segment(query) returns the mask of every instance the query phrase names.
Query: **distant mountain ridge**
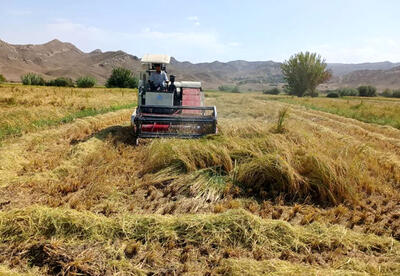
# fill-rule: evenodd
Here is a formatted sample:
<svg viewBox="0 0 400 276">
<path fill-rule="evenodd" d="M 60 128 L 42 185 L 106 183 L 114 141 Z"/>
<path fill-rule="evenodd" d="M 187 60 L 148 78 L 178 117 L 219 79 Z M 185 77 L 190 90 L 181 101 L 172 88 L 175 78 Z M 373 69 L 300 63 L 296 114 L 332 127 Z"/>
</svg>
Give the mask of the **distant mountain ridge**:
<svg viewBox="0 0 400 276">
<path fill-rule="evenodd" d="M 74 79 L 84 75 L 90 75 L 96 78 L 100 83 L 104 83 L 114 67 L 125 67 L 136 73 L 140 72 L 141 66 L 139 57 L 120 51 L 110 51 L 104 52 L 99 49 L 86 53 L 82 51 L 72 44 L 55 39 L 47 43 L 36 45 L 31 44 L 25 45 L 13 45 L 0 40 L 0 71 L 8 80 L 19 81 L 21 75 L 30 72 L 38 73 L 49 79 L 61 76 L 70 77 Z M 168 73 L 177 75 L 177 79 L 202 81 L 205 88 L 216 88 L 221 85 L 238 85 L 243 89 L 261 89 L 272 83 L 279 83 L 283 81 L 280 67 L 281 63 L 272 61 L 249 61 L 239 60 L 227 62 L 218 61 L 201 63 L 181 62 L 172 57 L 171 64 L 168 68 Z M 332 70 L 334 76 L 328 86 L 356 86 L 362 84 L 373 84 L 379 87 L 400 88 L 400 63 L 387 62 L 351 64 L 331 63 L 327 67 Z"/>
<path fill-rule="evenodd" d="M 345 75 L 354 71 L 367 70 L 389 70 L 395 67 L 400 66 L 400 63 L 394 63 L 387 61 L 384 62 L 368 63 L 353 64 L 333 63 L 329 63 L 327 67 L 333 71 L 335 76 L 341 76 Z"/>
<path fill-rule="evenodd" d="M 28 72 L 33 72 L 41 74 L 46 78 L 52 78 L 62 76 L 74 78 L 84 75 L 90 75 L 96 78 L 101 82 L 104 82 L 114 66 L 123 66 L 135 71 L 140 65 L 139 59 L 122 51 L 110 52 L 103 52 L 96 50 L 89 53 L 84 53 L 72 44 L 63 42 L 56 39 L 47 43 L 38 45 L 12 45 L 0 40 L 0 72 L 4 74 L 7 79 L 14 81 L 20 81 L 20 76 Z"/>
<path fill-rule="evenodd" d="M 370 85 L 374 85 L 382 89 L 389 88 L 400 89 L 400 66 L 385 70 L 359 70 L 351 72 L 345 75 L 340 79 L 340 83 L 347 84 L 345 85 L 356 87 L 360 85 L 364 85 L 366 84 Z"/>
</svg>

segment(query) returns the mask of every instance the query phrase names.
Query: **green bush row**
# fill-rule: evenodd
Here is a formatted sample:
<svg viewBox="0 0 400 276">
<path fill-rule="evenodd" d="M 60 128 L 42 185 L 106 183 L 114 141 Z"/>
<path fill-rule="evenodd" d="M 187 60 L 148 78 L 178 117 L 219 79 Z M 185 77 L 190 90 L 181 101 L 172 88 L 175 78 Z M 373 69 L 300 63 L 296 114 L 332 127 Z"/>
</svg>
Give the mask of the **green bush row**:
<svg viewBox="0 0 400 276">
<path fill-rule="evenodd" d="M 385 97 L 396 98 L 400 98 L 400 90 L 395 90 L 385 89 L 381 94 L 381 96 Z"/>
<path fill-rule="evenodd" d="M 353 88 L 340 88 L 333 90 L 328 90 L 324 92 L 328 94 L 326 96 L 330 98 L 336 98 L 348 96 L 358 96 L 359 94 L 357 89 Z"/>
<path fill-rule="evenodd" d="M 373 97 L 377 96 L 377 89 L 373 86 L 361 86 L 356 89 L 352 88 L 341 88 L 334 90 L 330 90 L 326 91 L 327 93 L 327 97 L 331 98 L 335 98 L 347 96 Z M 392 98 L 400 98 L 400 89 L 390 90 L 392 89 L 386 89 L 381 93 L 379 94 L 380 96 Z"/>
<path fill-rule="evenodd" d="M 377 96 L 377 89 L 373 86 L 367 85 L 369 86 L 361 86 L 356 89 L 354 88 L 341 88 L 334 90 L 330 90 L 326 91 L 327 93 L 327 97 L 331 98 L 335 98 L 349 96 L 371 97 L 373 97 Z"/>
<path fill-rule="evenodd" d="M 276 95 L 280 94 L 281 92 L 279 88 L 276 87 L 274 88 L 262 90 L 264 91 L 262 92 L 263 94 Z"/>
<path fill-rule="evenodd" d="M 93 87 L 96 83 L 96 79 L 92 77 L 88 76 L 81 77 L 77 79 L 75 84 L 71 78 L 61 77 L 46 82 L 40 75 L 33 73 L 29 73 L 21 76 L 22 83 L 25 85 L 40 85 L 64 87 L 74 87 L 76 83 L 76 87 L 84 88 Z M 110 88 L 114 87 L 127 88 L 138 88 L 138 78 L 134 77 L 131 71 L 127 69 L 123 68 L 114 68 L 111 75 L 106 83 L 106 87 Z"/>
<path fill-rule="evenodd" d="M 34 85 L 45 86 L 68 87 L 74 87 L 76 83 L 76 87 L 85 88 L 92 87 L 96 84 L 96 80 L 92 77 L 80 77 L 74 84 L 74 82 L 71 78 L 61 77 L 51 80 L 50 80 L 46 82 L 40 75 L 33 73 L 27 73 L 21 77 L 21 80 L 24 85 Z"/>
<path fill-rule="evenodd" d="M 44 84 L 47 86 L 65 87 L 74 87 L 74 83 L 72 79 L 70 78 L 62 77 L 60 77 L 53 80 L 48 81 Z"/>
<path fill-rule="evenodd" d="M 218 90 L 224 92 L 229 92 L 238 93 L 240 92 L 238 86 L 228 86 L 222 85 L 218 87 Z"/>
<path fill-rule="evenodd" d="M 335 91 L 339 94 L 340 97 L 349 96 L 358 96 L 358 90 L 354 88 L 340 88 Z"/>
</svg>

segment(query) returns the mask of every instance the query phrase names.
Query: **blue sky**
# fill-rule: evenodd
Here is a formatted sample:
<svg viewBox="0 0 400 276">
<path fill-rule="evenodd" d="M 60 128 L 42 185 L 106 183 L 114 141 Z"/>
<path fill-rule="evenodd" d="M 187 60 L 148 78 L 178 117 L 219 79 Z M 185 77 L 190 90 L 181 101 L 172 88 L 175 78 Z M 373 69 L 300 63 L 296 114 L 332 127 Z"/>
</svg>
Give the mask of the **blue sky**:
<svg viewBox="0 0 400 276">
<path fill-rule="evenodd" d="M 266 60 L 283 61 L 296 52 L 308 50 L 318 52 L 329 62 L 339 62 L 352 63 L 385 61 L 400 62 L 400 1 L 392 0 L 334 0 L 328 1 L 320 0 L 242 1 L 226 0 L 180 1 L 176 0 L 126 1 L 94 1 L 84 0 L 54 1 L 0 0 L 0 39 L 13 44 L 43 43 L 55 38 L 72 43 L 86 52 L 99 48 L 104 51 L 111 50 L 122 50 L 140 57 L 145 53 L 162 53 L 171 55 L 182 61 L 187 60 L 194 62 L 212 61 L 216 60 L 225 61 L 242 59 L 247 60 Z"/>
</svg>

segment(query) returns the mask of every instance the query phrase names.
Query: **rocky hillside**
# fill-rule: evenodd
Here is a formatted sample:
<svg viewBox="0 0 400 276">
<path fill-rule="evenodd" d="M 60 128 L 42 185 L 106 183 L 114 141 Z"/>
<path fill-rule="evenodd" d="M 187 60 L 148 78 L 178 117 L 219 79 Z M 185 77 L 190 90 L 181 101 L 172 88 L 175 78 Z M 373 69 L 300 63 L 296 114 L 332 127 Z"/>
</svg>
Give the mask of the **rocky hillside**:
<svg viewBox="0 0 400 276">
<path fill-rule="evenodd" d="M 209 63 L 201 63 L 195 64 L 188 62 L 180 62 L 172 58 L 172 72 L 176 74 L 178 77 L 181 76 L 185 79 L 190 79 L 203 81 L 205 83 L 210 83 L 212 87 L 216 87 L 219 85 L 237 85 L 249 88 L 252 87 L 256 88 L 268 83 L 277 83 L 282 82 L 282 77 L 280 69 L 280 63 L 271 61 L 259 62 L 251 62 L 239 60 L 225 63 L 217 61 Z"/>
<path fill-rule="evenodd" d="M 12 45 L 0 40 L 0 71 L 8 80 L 19 81 L 21 75 L 30 72 L 39 73 L 47 79 L 62 76 L 70 77 L 74 79 L 83 75 L 90 75 L 96 78 L 100 84 L 104 83 L 113 68 L 121 66 L 129 69 L 136 73 L 140 70 L 140 58 L 121 51 L 115 51 L 103 52 L 97 49 L 87 54 L 73 45 L 56 39 L 42 45 Z M 186 61 L 182 62 L 172 58 L 171 64 L 168 68 L 168 73 L 177 75 L 177 79 L 202 81 L 205 88 L 216 88 L 221 85 L 239 85 L 243 91 L 251 89 L 262 89 L 272 83 L 282 83 L 282 78 L 280 67 L 280 63 L 271 61 L 259 61 L 251 62 L 240 60 L 223 63 L 218 61 L 207 63 L 200 63 L 194 64 Z M 400 88 L 400 63 L 380 62 L 378 63 L 346 64 L 333 63 L 328 65 L 334 76 L 327 87 L 344 86 L 355 86 L 363 84 L 372 84 L 382 88 Z"/>
<path fill-rule="evenodd" d="M 41 74 L 46 78 L 51 78 L 61 76 L 65 76 L 73 78 L 83 75 L 90 75 L 96 77 L 100 83 L 104 83 L 111 71 L 113 67 L 121 66 L 130 69 L 136 73 L 140 70 L 140 62 L 138 57 L 119 51 L 102 52 L 101 50 L 96 50 L 89 53 L 84 53 L 72 44 L 62 42 L 58 40 L 53 40 L 49 42 L 41 45 L 12 45 L 0 40 L 0 72 L 6 76 L 6 78 L 12 81 L 20 81 L 20 76 L 28 72 L 35 72 Z M 263 62 L 234 61 L 226 63 L 218 62 L 193 64 L 189 62 L 180 62 L 173 58 L 167 73 L 177 75 L 178 79 L 194 80 L 203 81 L 205 88 L 216 88 L 220 85 L 230 85 L 235 84 L 251 86 L 258 85 L 269 82 L 281 82 L 280 64 L 271 61 Z"/>
<path fill-rule="evenodd" d="M 12 81 L 19 81 L 21 75 L 30 72 L 34 72 L 42 74 L 46 78 L 51 78 L 61 76 L 76 78 L 82 75 L 91 75 L 98 79 L 100 83 L 105 81 L 114 66 L 122 66 L 135 71 L 139 68 L 140 62 L 138 58 L 122 51 L 110 52 L 103 52 L 99 49 L 89 53 L 83 52 L 73 45 L 69 43 L 65 43 L 58 40 L 53 40 L 41 45 L 13 45 L 0 41 L 0 71 L 8 79 Z"/>
<path fill-rule="evenodd" d="M 400 63 L 394 63 L 387 61 L 383 62 L 367 63 L 352 64 L 334 63 L 329 63 L 327 67 L 333 71 L 335 76 L 340 77 L 348 74 L 355 71 L 366 70 L 389 70 L 395 67 L 400 66 Z"/>
<path fill-rule="evenodd" d="M 381 89 L 389 88 L 398 89 L 400 88 L 400 66 L 385 70 L 360 70 L 354 71 L 348 74 L 347 74 L 340 78 L 340 83 L 344 85 L 355 87 L 361 85 L 367 84 L 376 86 Z"/>
</svg>

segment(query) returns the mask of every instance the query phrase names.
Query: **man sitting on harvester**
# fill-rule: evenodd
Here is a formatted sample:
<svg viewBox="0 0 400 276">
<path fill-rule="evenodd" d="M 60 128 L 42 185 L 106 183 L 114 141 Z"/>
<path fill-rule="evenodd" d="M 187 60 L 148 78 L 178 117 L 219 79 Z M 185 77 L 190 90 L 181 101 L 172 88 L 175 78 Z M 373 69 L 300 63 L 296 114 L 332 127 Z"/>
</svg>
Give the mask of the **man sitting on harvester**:
<svg viewBox="0 0 400 276">
<path fill-rule="evenodd" d="M 168 82 L 168 78 L 166 72 L 162 70 L 161 69 L 161 64 L 154 64 L 154 66 L 156 70 L 155 72 L 152 72 L 149 79 L 151 87 L 151 90 L 156 91 L 163 91 L 165 90 L 167 86 L 166 83 Z"/>
</svg>

